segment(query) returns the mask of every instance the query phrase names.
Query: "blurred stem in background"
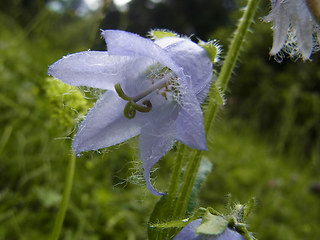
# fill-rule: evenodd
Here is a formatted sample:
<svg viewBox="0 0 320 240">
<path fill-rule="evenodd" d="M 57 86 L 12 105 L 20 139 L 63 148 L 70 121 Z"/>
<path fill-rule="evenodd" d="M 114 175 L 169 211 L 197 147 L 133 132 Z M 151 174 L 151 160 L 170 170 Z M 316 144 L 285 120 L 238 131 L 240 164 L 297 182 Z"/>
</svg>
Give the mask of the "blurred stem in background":
<svg viewBox="0 0 320 240">
<path fill-rule="evenodd" d="M 54 226 L 51 237 L 51 240 L 58 240 L 61 233 L 61 231 L 66 213 L 72 189 L 72 188 L 74 177 L 76 166 L 76 158 L 74 154 L 72 154 L 67 167 L 66 172 L 66 176 L 63 194 L 62 201 L 61 201 L 58 213 L 56 217 Z"/>
<path fill-rule="evenodd" d="M 76 170 L 76 157 L 74 153 L 72 154 L 67 167 L 63 195 L 55 221 L 54 226 L 51 237 L 51 240 L 58 240 L 60 236 L 62 230 L 63 224 L 68 207 L 74 179 L 74 175 Z M 96 41 L 101 39 L 96 35 L 100 36 L 100 29 L 99 27 L 102 21 L 111 2 L 111 0 L 104 0 L 102 6 L 97 14 L 96 21 L 96 26 L 92 28 L 93 32 L 90 35 L 89 41 L 91 46 L 94 46 Z"/>
</svg>

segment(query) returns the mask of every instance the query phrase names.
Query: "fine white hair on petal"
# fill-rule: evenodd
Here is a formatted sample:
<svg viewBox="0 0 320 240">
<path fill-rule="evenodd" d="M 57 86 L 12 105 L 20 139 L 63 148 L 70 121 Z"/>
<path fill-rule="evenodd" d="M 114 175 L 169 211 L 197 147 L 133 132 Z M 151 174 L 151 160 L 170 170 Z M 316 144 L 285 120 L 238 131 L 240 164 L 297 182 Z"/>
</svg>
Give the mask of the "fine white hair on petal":
<svg viewBox="0 0 320 240">
<path fill-rule="evenodd" d="M 276 1 L 272 0 L 272 10 L 263 20 L 267 22 L 273 22 L 273 27 L 274 35 L 273 46 L 270 52 L 270 55 L 275 55 L 279 59 L 283 58 L 278 54 L 282 50 L 288 54 L 293 58 L 298 58 L 300 57 L 304 60 L 308 60 L 313 52 L 318 51 L 319 41 L 319 25 L 315 20 L 308 7 L 305 0 L 280 0 Z"/>
</svg>

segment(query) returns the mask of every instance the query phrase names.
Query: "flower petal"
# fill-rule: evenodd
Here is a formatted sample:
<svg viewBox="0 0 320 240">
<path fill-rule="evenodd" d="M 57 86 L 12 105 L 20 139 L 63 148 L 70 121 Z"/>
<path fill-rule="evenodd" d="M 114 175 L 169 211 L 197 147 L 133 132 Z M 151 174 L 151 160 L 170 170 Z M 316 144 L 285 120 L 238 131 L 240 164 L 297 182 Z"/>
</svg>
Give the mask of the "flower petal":
<svg viewBox="0 0 320 240">
<path fill-rule="evenodd" d="M 297 23 L 298 25 L 296 29 L 296 31 L 297 43 L 303 59 L 306 60 L 310 58 L 312 52 L 313 44 L 313 37 L 312 35 L 313 27 L 310 23 L 303 21 Z"/>
<path fill-rule="evenodd" d="M 152 168 L 172 147 L 175 141 L 175 126 L 174 122 L 178 114 L 179 109 L 178 105 L 171 102 L 163 105 L 154 112 L 149 120 L 148 124 L 142 128 L 140 137 L 139 138 L 140 153 L 143 162 L 145 178 L 147 186 L 152 193 L 157 196 L 163 195 L 165 193 L 161 193 L 154 189 L 151 183 L 150 178 L 150 173 Z"/>
<path fill-rule="evenodd" d="M 144 120 L 145 116 L 144 113 L 137 112 L 136 116 L 132 119 L 125 118 L 123 111 L 124 107 L 127 102 L 120 98 L 115 92 L 110 90 L 103 95 L 89 112 L 80 126 L 73 142 L 73 148 L 76 153 L 77 154 L 84 151 L 95 150 L 111 146 L 125 141 L 139 134 L 142 126 L 144 125 Z"/>
<path fill-rule="evenodd" d="M 317 24 L 313 21 L 313 18 L 307 6 L 305 1 L 298 1 L 296 4 L 296 12 L 291 14 L 294 16 L 294 13 L 298 14 L 298 19 L 295 23 L 297 42 L 299 48 L 303 58 L 305 60 L 309 59 L 312 52 L 313 44 L 313 25 Z"/>
<path fill-rule="evenodd" d="M 157 60 L 160 63 L 168 67 L 173 71 L 181 78 L 183 78 L 182 68 L 175 63 L 171 58 L 167 51 L 164 50 L 159 46 L 149 39 L 144 38 L 136 34 L 118 30 L 106 30 L 101 33 L 104 38 L 105 38 L 108 49 L 109 54 L 112 55 L 131 56 L 135 57 L 140 56 L 146 57 Z"/>
<path fill-rule="evenodd" d="M 227 228 L 222 234 L 212 237 L 211 240 L 245 240 L 245 238 L 239 233 L 230 229 L 231 228 Z"/>
<path fill-rule="evenodd" d="M 174 240 L 200 240 L 201 238 L 201 236 L 196 234 L 196 229 L 201 225 L 202 219 L 198 219 L 191 222 L 185 227 L 181 230 L 175 238 Z"/>
<path fill-rule="evenodd" d="M 273 28 L 274 33 L 273 44 L 272 48 L 270 52 L 270 55 L 274 55 L 278 53 L 280 51 L 284 44 L 287 38 L 288 31 L 290 23 L 290 17 L 286 12 L 286 11 L 285 7 L 281 1 L 278 1 L 278 2 L 274 4 L 273 8 L 269 15 L 268 15 L 262 19 L 267 22 L 271 22 L 272 21 L 274 25 Z"/>
<path fill-rule="evenodd" d="M 282 49 L 292 57 L 302 57 L 304 61 L 310 58 L 312 51 L 317 51 L 318 49 L 314 47 L 318 45 L 319 41 L 315 36 L 319 31 L 319 25 L 318 25 L 309 9 L 306 1 L 294 0 L 286 1 L 288 0 L 282 0 L 276 1 L 272 0 L 272 5 L 273 9 L 271 10 L 270 14 L 263 18 L 266 22 L 273 22 L 274 39 L 272 48 L 270 52 L 271 55 L 275 55 Z"/>
<path fill-rule="evenodd" d="M 141 57 L 115 56 L 110 56 L 108 52 L 98 51 L 85 51 L 65 56 L 56 62 L 49 67 L 48 74 L 53 76 L 72 86 L 86 86 L 104 89 L 113 89 L 114 85 L 119 82 L 120 83 L 129 77 L 133 78 L 142 71 L 145 71 L 150 64 L 155 63 Z"/>
<path fill-rule="evenodd" d="M 211 82 L 213 74 L 213 65 L 211 60 L 206 50 L 193 42 L 190 39 L 173 37 L 166 37 L 154 42 L 166 50 L 170 56 L 177 64 L 183 68 L 183 73 L 191 79 L 191 86 L 193 89 L 193 91 L 196 95 L 202 91 L 203 89 L 208 88 L 210 82 Z"/>
<path fill-rule="evenodd" d="M 178 140 L 192 148 L 195 148 L 199 150 L 207 150 L 205 130 L 204 129 L 204 125 L 203 114 L 199 103 L 195 95 L 186 87 L 184 87 L 183 94 L 182 105 L 182 109 L 179 113 L 178 118 L 176 122 L 177 136 L 177 140 Z"/>
</svg>

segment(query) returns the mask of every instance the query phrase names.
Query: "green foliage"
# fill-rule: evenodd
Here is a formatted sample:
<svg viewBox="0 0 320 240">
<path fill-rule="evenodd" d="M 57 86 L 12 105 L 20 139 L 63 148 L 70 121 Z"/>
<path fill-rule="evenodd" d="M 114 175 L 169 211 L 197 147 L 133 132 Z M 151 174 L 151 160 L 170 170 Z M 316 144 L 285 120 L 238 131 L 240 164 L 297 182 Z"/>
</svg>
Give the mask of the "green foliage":
<svg viewBox="0 0 320 240">
<path fill-rule="evenodd" d="M 49 101 L 50 117 L 57 125 L 60 129 L 70 131 L 65 134 L 69 134 L 79 120 L 86 114 L 88 109 L 93 106 L 84 98 L 84 94 L 77 88 L 64 83 L 57 79 L 50 78 L 48 77 L 44 83 L 45 91 Z"/>
<path fill-rule="evenodd" d="M 83 92 L 47 77 L 47 67 L 62 56 L 75 51 L 87 50 L 91 43 L 91 38 L 88 29 L 92 29 L 96 20 L 88 18 L 82 19 L 57 15 L 42 9 L 38 16 L 34 17 L 29 25 L 24 29 L 13 19 L 0 13 L 0 103 L 0 136 L 0 239 L 46 239 L 51 231 L 60 201 L 65 177 L 65 167 L 71 153 L 71 138 L 77 123 L 92 104 L 92 101 L 85 99 Z M 133 174 L 136 179 L 133 160 L 135 155 L 126 144 L 113 153 L 107 152 L 103 154 L 89 153 L 78 159 L 74 187 L 62 234 L 63 239 L 145 239 L 145 217 L 153 206 L 154 197 L 146 197 L 147 188 L 130 185 L 127 179 Z"/>
<path fill-rule="evenodd" d="M 225 195 L 231 192 L 234 198 L 242 202 L 255 195 L 258 201 L 254 213 L 248 217 L 250 228 L 261 239 L 283 240 L 319 239 L 319 197 L 308 190 L 312 184 L 319 181 L 320 117 L 319 104 L 319 55 L 313 55 L 313 62 L 303 63 L 286 60 L 280 65 L 267 57 L 271 44 L 271 32 L 268 25 L 257 23 L 248 39 L 237 70 L 233 77 L 225 110 L 226 114 L 221 114 L 217 125 L 209 135 L 209 150 L 206 156 L 214 165 L 215 170 L 201 188 L 199 206 L 212 206 L 220 211 L 225 210 Z M 72 88 L 46 76 L 48 66 L 66 54 L 89 49 L 97 40 L 105 50 L 104 42 L 97 37 L 99 31 L 97 15 L 91 15 L 81 18 L 70 12 L 60 14 L 47 11 L 39 1 L 29 1 L 31 6 L 20 5 L 23 1 L 0 1 L 9 8 L 0 8 L 0 112 L 0 239 L 46 239 L 52 228 L 61 197 L 65 175 L 65 167 L 71 153 L 71 139 L 78 122 L 92 104 L 92 94 Z M 141 183 L 134 160 L 139 161 L 136 151 L 136 139 L 128 143 L 101 152 L 90 152 L 77 159 L 74 187 L 62 234 L 62 239 L 131 239 L 145 239 L 148 218 L 157 198 L 152 196 L 143 184 L 137 186 L 129 183 L 130 178 Z M 198 14 L 201 1 L 191 1 L 177 1 L 165 6 L 161 3 L 144 15 L 136 9 L 127 14 L 129 21 L 128 27 L 141 26 L 137 32 L 144 33 L 149 30 L 151 21 L 138 21 L 139 19 L 167 13 L 172 17 L 158 17 L 157 27 L 170 27 L 167 22 L 175 22 L 173 29 L 184 34 L 194 33 L 203 39 L 213 30 L 212 38 L 218 38 L 225 47 L 234 27 L 226 17 L 226 12 L 219 1 L 208 1 L 205 13 Z M 175 153 L 175 148 L 160 164 L 156 184 L 166 190 Z M 154 217 L 152 223 L 164 223 L 161 218 Z M 122 26 L 126 27 L 123 12 L 121 16 Z M 217 91 L 217 101 L 221 102 L 221 96 Z M 213 28 L 223 24 L 223 28 Z M 147 6 L 142 3 L 140 9 Z"/>
<path fill-rule="evenodd" d="M 263 134 L 275 146 L 274 151 L 283 152 L 302 162 L 314 161 L 320 163 L 320 149 L 319 145 L 320 131 L 319 125 L 320 119 L 320 113 L 319 109 L 320 99 L 320 85 L 319 54 L 312 55 L 312 62 L 305 62 L 300 61 L 294 62 L 290 59 L 284 59 L 282 63 L 278 63 L 272 58 L 267 57 L 272 42 L 269 24 L 259 23 L 253 29 L 254 34 L 249 35 L 246 45 L 246 50 L 241 57 L 242 58 L 241 67 L 236 72 L 236 76 L 230 87 L 230 95 L 229 102 L 230 117 L 235 116 L 240 117 L 245 121 L 249 122 L 255 129 Z M 226 31 L 223 35 L 228 34 Z"/>
<path fill-rule="evenodd" d="M 215 169 L 214 174 L 211 174 L 200 194 L 201 206 L 208 206 L 212 205 L 222 213 L 225 208 L 225 197 L 228 193 L 232 193 L 233 197 L 241 202 L 253 195 L 256 197 L 257 204 L 253 212 L 247 219 L 251 230 L 258 239 L 269 239 L 282 240 L 283 236 L 287 236 L 291 239 L 318 239 L 320 236 L 320 231 L 316 230 L 317 222 L 320 210 L 319 205 L 319 197 L 310 191 L 311 184 L 319 180 L 319 169 L 314 161 L 307 164 L 303 165 L 294 158 L 288 155 L 281 155 L 274 152 L 273 147 L 249 126 L 244 124 L 242 120 L 234 119 L 235 120 L 229 121 L 227 125 L 220 121 L 213 130 L 214 137 L 209 144 L 209 149 L 215 149 L 214 153 L 210 153 L 206 156 L 213 161 L 215 165 Z M 300 221 L 304 218 L 309 219 L 305 223 Z M 224 118 L 228 115 L 224 116 L 220 118 Z"/>
</svg>

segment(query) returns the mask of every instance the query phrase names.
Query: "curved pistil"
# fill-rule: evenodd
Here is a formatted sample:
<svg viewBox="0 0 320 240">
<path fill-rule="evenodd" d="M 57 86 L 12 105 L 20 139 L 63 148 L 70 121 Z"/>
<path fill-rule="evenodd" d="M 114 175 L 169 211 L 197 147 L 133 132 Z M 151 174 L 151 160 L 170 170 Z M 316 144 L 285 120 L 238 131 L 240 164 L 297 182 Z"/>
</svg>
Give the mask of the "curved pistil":
<svg viewBox="0 0 320 240">
<path fill-rule="evenodd" d="M 125 94 L 120 84 L 119 83 L 115 84 L 114 88 L 119 96 L 120 97 L 124 100 L 129 102 L 125 105 L 124 111 L 124 115 L 129 119 L 131 119 L 135 117 L 136 113 L 136 111 L 143 112 L 150 112 L 152 108 L 152 104 L 150 100 L 145 100 L 141 103 L 145 106 L 142 106 L 136 103 L 153 92 L 160 89 L 164 87 L 167 89 L 168 83 L 174 79 L 175 79 L 175 75 L 171 72 L 167 74 L 161 79 L 153 84 L 148 88 L 144 91 L 134 97 L 130 97 Z"/>
<path fill-rule="evenodd" d="M 135 117 L 136 113 L 136 111 L 143 112 L 147 112 L 151 111 L 152 107 L 152 105 L 150 101 L 148 100 L 143 101 L 143 103 L 142 104 L 146 106 L 142 106 L 136 103 L 135 99 L 127 96 L 122 89 L 120 84 L 118 82 L 114 87 L 119 96 L 120 97 L 128 102 L 125 106 L 124 111 L 124 115 L 129 119 L 131 119 Z"/>
</svg>

